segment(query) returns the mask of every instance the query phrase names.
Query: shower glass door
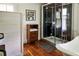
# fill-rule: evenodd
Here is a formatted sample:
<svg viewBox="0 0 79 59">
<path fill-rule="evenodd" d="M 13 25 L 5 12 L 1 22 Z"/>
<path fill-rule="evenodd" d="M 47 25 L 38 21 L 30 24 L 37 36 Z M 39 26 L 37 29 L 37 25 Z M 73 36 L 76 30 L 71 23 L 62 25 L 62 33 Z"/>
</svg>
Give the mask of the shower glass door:
<svg viewBox="0 0 79 59">
<path fill-rule="evenodd" d="M 50 34 L 53 32 L 51 32 L 52 20 L 52 8 L 47 6 L 43 7 L 44 10 L 43 13 L 44 18 L 42 19 L 44 20 L 43 23 L 43 35 L 44 37 L 48 37 L 52 35 Z"/>
<path fill-rule="evenodd" d="M 71 39 L 71 24 L 72 20 L 71 22 L 72 14 L 72 4 L 67 4 L 69 5 L 64 5 L 62 11 L 62 39 L 67 40 L 65 41 L 70 41 Z"/>
<path fill-rule="evenodd" d="M 56 21 L 55 27 L 56 29 L 55 28 L 56 36 L 57 38 L 61 38 L 61 34 L 62 24 L 62 4 L 61 3 L 57 3 L 56 5 L 56 9 L 55 14 L 56 12 L 56 17 L 55 21 Z"/>
</svg>

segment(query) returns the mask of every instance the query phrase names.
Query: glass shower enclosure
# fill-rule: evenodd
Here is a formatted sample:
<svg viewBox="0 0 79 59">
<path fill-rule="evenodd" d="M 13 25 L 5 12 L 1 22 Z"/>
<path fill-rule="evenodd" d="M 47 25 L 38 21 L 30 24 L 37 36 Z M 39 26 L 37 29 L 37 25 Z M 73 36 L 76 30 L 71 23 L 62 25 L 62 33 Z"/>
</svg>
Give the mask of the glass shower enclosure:
<svg viewBox="0 0 79 59">
<path fill-rule="evenodd" d="M 42 34 L 43 38 L 44 38 L 48 40 L 51 40 L 55 43 L 59 41 L 62 42 L 66 42 L 71 40 L 71 29 L 72 15 L 72 4 L 62 3 L 50 3 L 52 4 L 47 4 L 42 6 L 42 11 L 43 9 L 42 15 L 43 19 L 42 17 L 42 23 L 43 23 L 42 27 L 42 31 L 43 35 Z"/>
</svg>

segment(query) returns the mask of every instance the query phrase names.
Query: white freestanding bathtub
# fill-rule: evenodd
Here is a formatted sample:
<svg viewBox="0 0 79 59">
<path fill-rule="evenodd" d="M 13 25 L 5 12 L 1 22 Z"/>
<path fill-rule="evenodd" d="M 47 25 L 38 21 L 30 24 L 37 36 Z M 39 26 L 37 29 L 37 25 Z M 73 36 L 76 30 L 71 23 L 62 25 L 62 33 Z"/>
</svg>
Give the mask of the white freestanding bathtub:
<svg viewBox="0 0 79 59">
<path fill-rule="evenodd" d="M 56 44 L 56 48 L 65 54 L 73 56 L 79 56 L 79 36 L 75 37 L 72 41 L 66 43 L 60 44 Z"/>
</svg>

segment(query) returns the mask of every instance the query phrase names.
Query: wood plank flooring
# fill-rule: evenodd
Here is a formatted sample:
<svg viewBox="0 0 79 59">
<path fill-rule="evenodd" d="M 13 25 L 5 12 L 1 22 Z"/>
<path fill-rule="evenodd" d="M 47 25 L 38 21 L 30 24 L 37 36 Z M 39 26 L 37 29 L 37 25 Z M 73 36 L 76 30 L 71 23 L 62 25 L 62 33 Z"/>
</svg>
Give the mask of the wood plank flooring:
<svg viewBox="0 0 79 59">
<path fill-rule="evenodd" d="M 29 44 L 24 44 L 24 56 L 63 56 L 63 53 L 57 50 L 56 48 L 50 52 L 48 52 L 43 48 L 42 48 L 39 46 L 42 42 L 42 44 L 47 43 L 50 45 L 51 45 L 49 41 L 43 39 Z"/>
</svg>

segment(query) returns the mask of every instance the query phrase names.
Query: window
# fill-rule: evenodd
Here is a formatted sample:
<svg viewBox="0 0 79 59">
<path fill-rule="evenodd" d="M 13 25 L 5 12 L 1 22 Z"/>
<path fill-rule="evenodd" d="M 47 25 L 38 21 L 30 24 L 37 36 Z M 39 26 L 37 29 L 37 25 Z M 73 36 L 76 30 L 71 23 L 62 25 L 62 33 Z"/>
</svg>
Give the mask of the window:
<svg viewBox="0 0 79 59">
<path fill-rule="evenodd" d="M 8 11 L 13 12 L 14 10 L 14 6 L 11 4 L 0 4 L 0 11 Z"/>
<path fill-rule="evenodd" d="M 4 4 L 0 4 L 0 11 L 6 11 L 6 5 Z"/>
</svg>

